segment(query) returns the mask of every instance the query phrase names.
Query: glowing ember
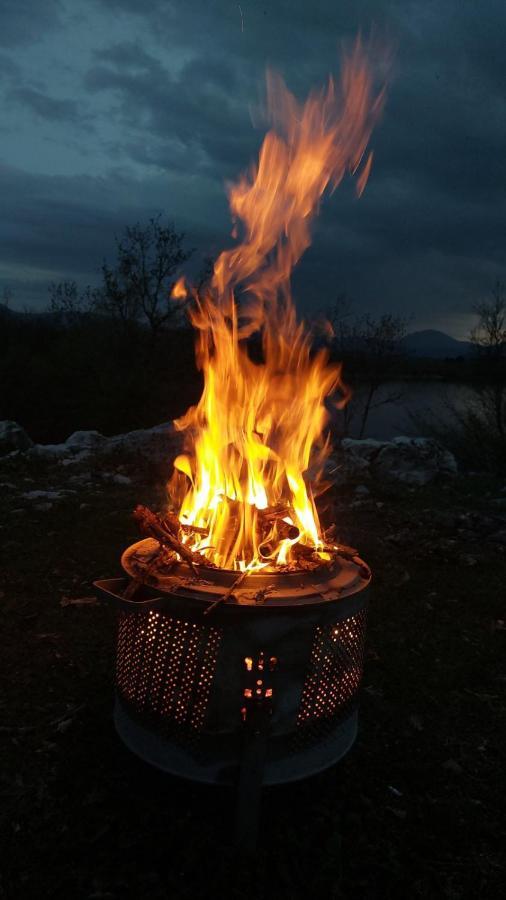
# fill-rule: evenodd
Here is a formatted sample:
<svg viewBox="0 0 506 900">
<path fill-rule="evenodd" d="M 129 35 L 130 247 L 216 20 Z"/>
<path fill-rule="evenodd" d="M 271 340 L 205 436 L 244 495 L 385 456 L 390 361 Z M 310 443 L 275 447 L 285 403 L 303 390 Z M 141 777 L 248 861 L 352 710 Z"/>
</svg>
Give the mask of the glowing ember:
<svg viewBox="0 0 506 900">
<path fill-rule="evenodd" d="M 314 549 L 326 557 L 314 498 L 329 447 L 324 431 L 328 416 L 324 400 L 335 392 L 340 393 L 339 406 L 345 403 L 349 394 L 341 379 L 341 367 L 329 364 L 327 351 L 311 352 L 310 335 L 297 318 L 290 291 L 290 273 L 310 243 L 310 221 L 327 186 L 336 187 L 348 170 L 355 174 L 364 158 L 371 132 L 383 105 L 384 89 L 375 94 L 373 73 L 359 41 L 345 60 L 339 85 L 330 80 L 325 90 L 312 94 L 300 105 L 277 74 L 267 74 L 268 114 L 273 127 L 265 137 L 257 165 L 228 189 L 232 215 L 243 236 L 241 242 L 218 257 L 209 289 L 203 294 L 192 290 L 191 321 L 197 332 L 196 360 L 204 375 L 204 389 L 199 403 L 174 424 L 185 433 L 185 454 L 177 458 L 169 489 L 170 500 L 182 523 L 203 529 L 200 534 L 187 531 L 183 540 L 219 567 L 248 571 L 293 563 Z M 370 153 L 357 180 L 357 192 L 361 195 L 370 172 Z M 261 339 L 261 360 L 251 357 L 252 336 Z M 185 295 L 184 280 L 179 281 L 174 292 L 176 298 Z"/>
</svg>

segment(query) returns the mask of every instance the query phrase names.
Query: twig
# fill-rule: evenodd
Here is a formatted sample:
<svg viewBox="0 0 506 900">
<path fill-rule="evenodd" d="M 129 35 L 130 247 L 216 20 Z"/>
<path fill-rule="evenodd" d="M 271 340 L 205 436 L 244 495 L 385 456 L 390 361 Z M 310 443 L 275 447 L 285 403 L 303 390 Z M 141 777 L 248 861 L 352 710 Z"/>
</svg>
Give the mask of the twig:
<svg viewBox="0 0 506 900">
<path fill-rule="evenodd" d="M 239 585 L 244 581 L 246 577 L 249 573 L 247 569 L 246 571 L 241 572 L 239 576 L 227 590 L 227 591 L 216 600 L 208 607 L 204 611 L 204 615 L 208 615 L 219 605 L 231 597 L 234 592 Z"/>
<path fill-rule="evenodd" d="M 73 717 L 87 705 L 83 703 L 70 709 L 60 716 L 46 723 L 39 723 L 35 725 L 17 726 L 4 726 L 0 725 L 0 733 L 24 733 L 42 728 L 54 726 L 67 719 Z"/>
<path fill-rule="evenodd" d="M 174 551 L 191 566 L 195 574 L 199 574 L 196 565 L 204 565 L 208 567 L 215 568 L 214 564 L 199 553 L 192 550 L 180 541 L 158 515 L 154 514 L 149 508 L 139 505 L 135 509 L 133 515 L 142 533 L 156 540 L 161 544 L 167 546 Z"/>
</svg>

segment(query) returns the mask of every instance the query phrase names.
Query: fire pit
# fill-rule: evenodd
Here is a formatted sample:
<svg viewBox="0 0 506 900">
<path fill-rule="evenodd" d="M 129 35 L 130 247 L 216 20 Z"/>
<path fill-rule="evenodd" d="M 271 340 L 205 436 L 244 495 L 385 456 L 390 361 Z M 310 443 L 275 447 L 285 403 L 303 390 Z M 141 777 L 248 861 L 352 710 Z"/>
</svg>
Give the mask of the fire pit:
<svg viewBox="0 0 506 900">
<path fill-rule="evenodd" d="M 268 106 L 274 129 L 265 136 L 258 163 L 229 190 L 231 212 L 243 240 L 217 257 L 208 286 L 192 289 L 182 278 L 173 286 L 174 303 L 184 298 L 196 334 L 196 359 L 205 381 L 201 399 L 174 424 L 184 437 L 183 451 L 175 460 L 165 509 L 158 514 L 139 506 L 134 514 L 144 540 L 127 549 L 121 561 L 129 578 L 97 583 L 99 588 L 119 604 L 115 722 L 123 741 L 144 759 L 169 772 L 210 783 L 239 783 L 240 832 L 255 820 L 259 786 L 299 779 L 331 765 L 349 749 L 356 734 L 357 696 L 362 670 L 366 593 L 371 574 L 356 552 L 336 539 L 336 523 L 323 528 L 315 500 L 329 488 L 323 476 L 331 445 L 325 431 L 331 403 L 343 407 L 350 393 L 327 346 L 313 350 L 309 331 L 298 320 L 290 291 L 290 272 L 310 242 L 309 222 L 327 185 L 338 185 L 347 171 L 357 172 L 365 155 L 370 134 L 382 107 L 383 91 L 375 95 L 372 73 L 358 41 L 337 88 L 331 80 L 326 90 L 300 105 L 276 76 L 268 78 Z M 372 164 L 370 154 L 358 178 L 358 194 L 362 194 Z"/>
<path fill-rule="evenodd" d="M 265 736 L 265 758 L 261 780 L 266 785 L 300 779 L 334 764 L 350 747 L 356 735 L 358 690 L 361 678 L 369 571 L 362 561 L 342 558 L 321 572 L 278 575 L 254 573 L 244 580 L 240 588 L 206 615 L 206 611 L 237 581 L 237 573 L 211 569 L 198 579 L 183 562 L 156 586 L 141 588 L 132 601 L 124 598 L 126 579 L 97 582 L 97 587 L 119 605 L 119 623 L 117 650 L 115 726 L 125 743 L 148 762 L 174 774 L 209 783 L 236 783 L 243 755 L 245 735 L 251 729 Z M 149 539 L 129 549 L 122 559 L 126 569 L 132 571 L 130 563 L 133 553 L 151 548 Z"/>
</svg>

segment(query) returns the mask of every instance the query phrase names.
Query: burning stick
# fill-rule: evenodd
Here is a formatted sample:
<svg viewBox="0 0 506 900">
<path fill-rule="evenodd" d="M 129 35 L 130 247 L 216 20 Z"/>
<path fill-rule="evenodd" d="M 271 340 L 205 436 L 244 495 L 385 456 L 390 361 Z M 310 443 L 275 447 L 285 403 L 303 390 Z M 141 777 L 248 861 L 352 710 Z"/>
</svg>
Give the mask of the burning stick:
<svg viewBox="0 0 506 900">
<path fill-rule="evenodd" d="M 138 505 L 135 509 L 133 515 L 142 533 L 158 541 L 161 545 L 166 546 L 175 552 L 190 565 L 197 575 L 196 565 L 202 565 L 215 568 L 214 564 L 199 553 L 182 544 L 160 517 L 144 506 Z"/>
<path fill-rule="evenodd" d="M 300 543 L 296 543 L 290 548 L 295 558 L 299 558 L 308 559 L 312 558 L 316 552 L 316 548 Z"/>
<path fill-rule="evenodd" d="M 192 534 L 193 533 L 205 536 L 209 533 L 207 529 L 194 525 L 182 523 L 176 515 L 170 511 L 167 511 L 163 517 L 162 524 L 177 537 L 180 530 L 186 533 Z"/>
<path fill-rule="evenodd" d="M 290 508 L 288 502 L 280 502 L 274 506 L 268 507 L 262 509 L 258 509 L 258 518 L 266 522 L 271 522 L 277 519 L 281 519 L 285 516 L 290 515 Z"/>
<path fill-rule="evenodd" d="M 273 507 L 269 507 L 257 510 L 257 526 L 263 534 L 261 534 L 261 541 L 264 545 L 268 536 L 272 529 L 276 528 L 276 537 L 280 540 L 286 539 L 295 540 L 300 536 L 300 529 L 295 525 L 285 521 L 284 517 L 292 516 L 291 511 L 288 505 L 280 503 Z"/>
<path fill-rule="evenodd" d="M 225 601 L 232 596 L 237 587 L 244 581 L 246 577 L 249 573 L 247 569 L 241 573 L 238 577 L 227 590 L 227 591 L 216 600 L 208 607 L 204 611 L 204 615 L 208 615 L 210 613 L 219 605 Z"/>
</svg>

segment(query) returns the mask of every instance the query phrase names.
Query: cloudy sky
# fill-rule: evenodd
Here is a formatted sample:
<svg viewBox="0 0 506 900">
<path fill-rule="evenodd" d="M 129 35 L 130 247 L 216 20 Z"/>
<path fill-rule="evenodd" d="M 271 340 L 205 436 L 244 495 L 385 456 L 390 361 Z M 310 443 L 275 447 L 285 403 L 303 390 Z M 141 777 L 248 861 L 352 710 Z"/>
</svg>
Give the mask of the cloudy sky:
<svg viewBox="0 0 506 900">
<path fill-rule="evenodd" d="M 396 48 L 393 74 L 383 118 L 372 139 L 376 159 L 369 183 L 360 201 L 346 183 L 325 201 L 313 235 L 313 245 L 299 265 L 294 287 L 301 309 L 322 309 L 344 290 L 358 311 L 399 312 L 412 317 L 411 329 L 437 327 L 463 338 L 468 330 L 473 302 L 487 294 L 497 278 L 506 280 L 505 250 L 506 178 L 506 2 L 499 0 L 233 0 L 2 0 L 0 7 L 0 301 L 4 287 L 12 292 L 11 306 L 41 308 L 48 303 L 48 282 L 72 277 L 82 285 L 98 282 L 101 258 L 114 258 L 114 238 L 125 226 L 159 213 L 188 234 L 188 242 L 202 254 L 215 254 L 231 239 L 225 185 L 255 158 L 263 136 L 250 112 L 260 102 L 266 63 L 278 68 L 299 97 L 338 69 L 339 47 L 361 28 L 366 34 L 372 26 Z"/>
</svg>

